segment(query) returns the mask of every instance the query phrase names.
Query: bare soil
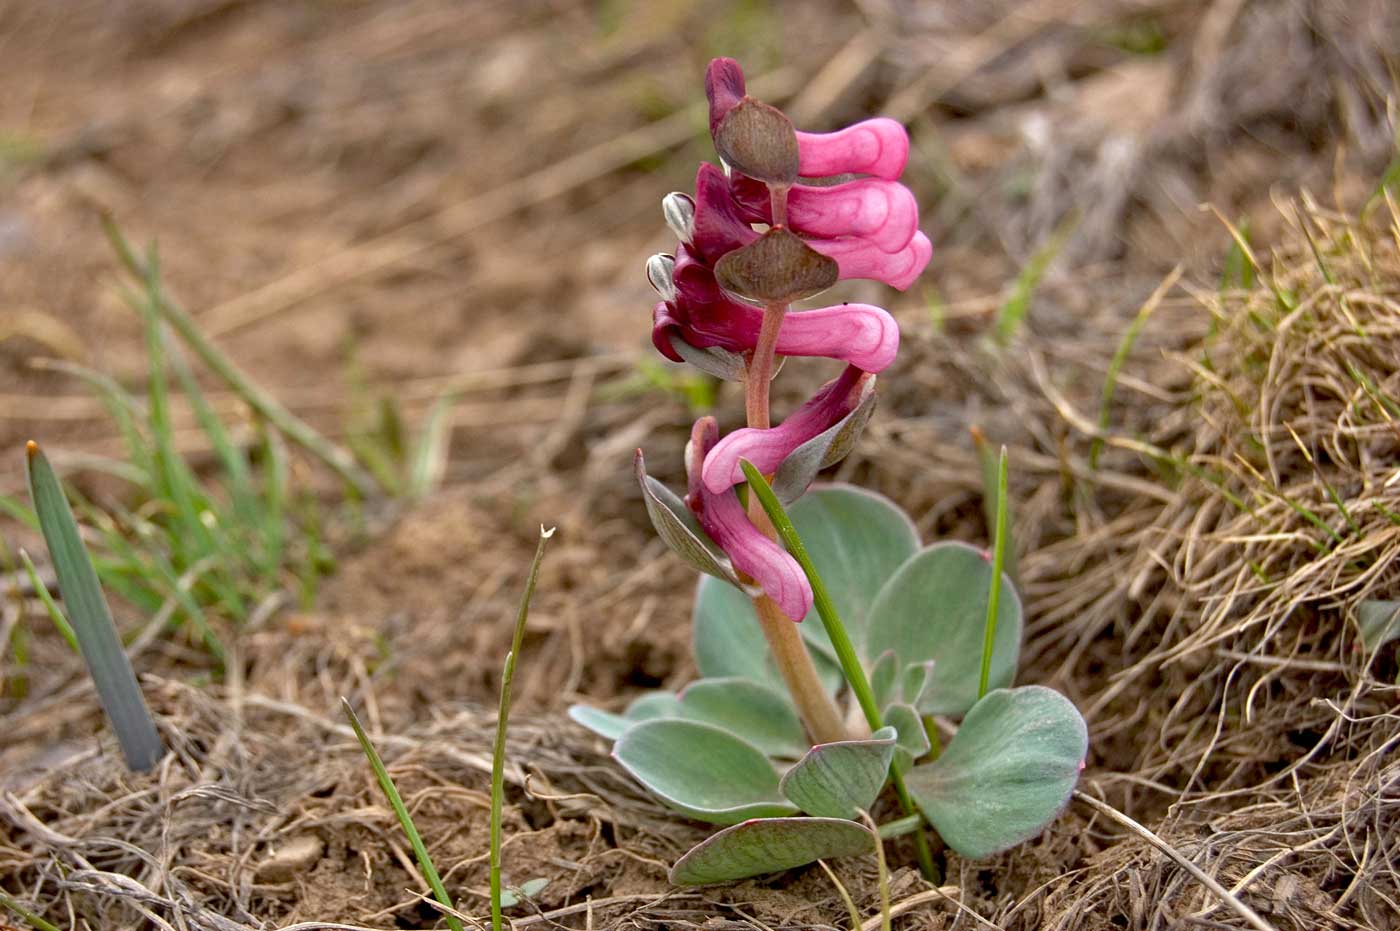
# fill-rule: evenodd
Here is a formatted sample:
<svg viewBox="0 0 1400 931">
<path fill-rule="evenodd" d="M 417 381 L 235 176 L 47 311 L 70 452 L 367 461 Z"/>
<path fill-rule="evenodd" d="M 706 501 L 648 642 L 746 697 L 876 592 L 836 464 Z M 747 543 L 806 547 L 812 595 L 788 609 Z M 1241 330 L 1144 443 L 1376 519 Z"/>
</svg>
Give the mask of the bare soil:
<svg viewBox="0 0 1400 931">
<path fill-rule="evenodd" d="M 67 457 L 120 454 L 119 435 L 84 387 L 33 360 L 77 360 L 139 389 L 145 368 L 139 320 L 123 303 L 98 217 L 112 215 L 135 242 L 157 240 L 168 285 L 222 347 L 286 405 L 339 438 L 377 397 L 393 397 L 414 425 L 447 387 L 459 389 L 445 486 L 421 505 L 377 504 L 335 531 L 338 568 L 311 604 L 279 610 L 244 631 L 225 673 L 173 636 L 137 658 L 172 755 L 149 777 L 122 771 L 80 666 L 17 588 L 5 596 L 0 631 L 32 630 L 30 663 L 0 651 L 0 888 L 63 928 L 438 928 L 422 876 L 338 709 L 343 695 L 359 706 L 462 910 L 485 914 L 487 775 L 499 669 L 538 525 L 561 528 L 542 574 L 516 687 L 505 845 L 508 881 L 550 880 L 514 917 L 516 927 L 845 927 L 845 906 L 818 868 L 701 892 L 668 887 L 665 868 L 704 831 L 669 817 L 610 765 L 601 745 L 562 716 L 571 701 L 617 706 L 639 691 L 687 682 L 691 577 L 652 537 L 630 476 L 631 451 L 644 445 L 652 471 L 676 485 L 691 412 L 677 395 L 645 386 L 650 294 L 641 262 L 671 245 L 657 205 L 709 155 L 699 77 L 712 54 L 739 57 L 760 92 L 815 129 L 885 112 L 908 122 L 916 147 L 910 170 L 936 251 L 929 273 L 908 295 L 852 287 L 900 319 L 904 346 L 862 447 L 837 474 L 886 492 L 915 515 L 924 536 L 986 540 L 970 426 L 1009 446 L 1028 627 L 1022 679 L 1061 688 L 1089 719 L 1092 755 L 1080 789 L 1140 821 L 1278 928 L 1399 928 L 1396 650 L 1362 651 L 1353 619 L 1362 598 L 1397 596 L 1396 414 L 1382 399 L 1400 397 L 1400 257 L 1391 205 L 1370 198 L 1392 157 L 1400 12 L 1384 1 L 1027 3 L 315 2 L 212 0 L 0 2 L 0 447 L 15 450 L 0 493 L 22 489 L 19 446 L 33 436 Z M 947 857 L 945 885 L 928 889 L 895 846 L 891 890 L 898 927 L 1111 928 L 1248 927 L 1170 856 L 1080 801 L 1039 838 L 989 863 Z M 987 340 L 1017 275 L 1058 229 L 1071 230 L 1008 347 Z M 874 862 L 832 863 L 866 918 L 880 914 Z M 1253 287 L 1220 279 L 1232 241 L 1224 220 L 1247 232 L 1260 272 Z M 1125 329 L 1145 305 L 1150 311 L 1100 423 L 1103 383 Z M 776 400 L 784 410 L 821 376 L 793 363 Z M 334 506 L 336 486 L 307 460 L 297 474 Z M 197 463 L 209 453 L 186 411 L 179 441 Z M 722 390 L 716 414 L 737 423 L 742 399 Z M 219 408 L 243 417 L 238 399 L 210 380 Z M 78 470 L 99 501 L 122 492 Z M 33 541 L 5 524 L 7 546 Z"/>
</svg>

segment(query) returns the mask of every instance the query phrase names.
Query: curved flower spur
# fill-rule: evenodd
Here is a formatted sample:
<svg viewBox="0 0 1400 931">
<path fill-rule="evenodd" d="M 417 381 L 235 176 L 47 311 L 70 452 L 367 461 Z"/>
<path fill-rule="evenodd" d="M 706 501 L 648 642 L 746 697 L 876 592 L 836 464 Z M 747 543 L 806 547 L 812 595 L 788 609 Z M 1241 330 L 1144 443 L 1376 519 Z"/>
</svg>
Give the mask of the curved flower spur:
<svg viewBox="0 0 1400 931">
<path fill-rule="evenodd" d="M 653 310 L 653 343 L 663 355 L 744 385 L 748 425 L 723 436 L 713 416 L 695 422 L 686 453 L 687 489 L 683 499 L 646 474 L 640 449 L 634 463 L 648 513 L 662 539 L 702 575 L 694 615 L 694 651 L 702 678 L 681 691 L 644 694 L 620 715 L 575 705 L 570 716 L 615 743 L 612 755 L 651 793 L 686 816 L 728 827 L 681 858 L 670 875 L 679 884 L 720 882 L 872 849 L 876 835 L 857 820 L 891 783 L 907 815 L 879 833 L 912 832 L 925 875 L 936 872 L 924 824 L 962 855 L 981 858 L 1038 834 L 1068 800 L 1088 744 L 1083 721 L 1068 700 L 1042 687 L 1011 688 L 1021 635 L 1021 605 L 1013 585 L 982 552 L 959 542 L 921 547 L 912 521 L 888 499 L 847 485 L 811 486 L 820 471 L 848 455 L 874 409 L 876 375 L 892 363 L 900 341 L 897 323 L 880 307 L 855 302 L 793 312 L 791 303 L 817 295 L 842 278 L 869 278 L 905 290 L 923 270 L 932 255 L 912 192 L 898 182 L 910 153 L 906 132 L 892 119 L 871 119 L 831 134 L 797 132 L 782 112 L 747 95 L 742 72 L 731 59 L 715 59 L 706 74 L 711 133 L 722 165 L 701 164 L 692 194 L 671 193 L 663 201 L 663 216 L 680 241 L 674 253 L 650 258 L 646 274 L 661 298 Z M 768 393 L 778 357 L 821 357 L 845 362 L 845 369 L 777 425 L 771 424 Z M 934 718 L 963 721 L 944 749 Z M 796 624 L 815 613 L 822 623 Z"/>
</svg>

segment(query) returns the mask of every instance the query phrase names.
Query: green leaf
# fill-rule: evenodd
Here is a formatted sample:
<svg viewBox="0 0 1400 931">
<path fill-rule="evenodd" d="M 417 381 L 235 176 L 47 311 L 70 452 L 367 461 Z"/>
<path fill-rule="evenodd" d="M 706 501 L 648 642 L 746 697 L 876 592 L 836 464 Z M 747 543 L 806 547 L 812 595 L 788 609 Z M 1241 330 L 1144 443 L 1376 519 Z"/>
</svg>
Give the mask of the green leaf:
<svg viewBox="0 0 1400 931">
<path fill-rule="evenodd" d="M 894 695 L 894 689 L 900 668 L 898 657 L 892 650 L 885 650 L 870 668 L 870 687 L 876 705 L 880 708 L 885 707 Z"/>
<path fill-rule="evenodd" d="M 905 564 L 880 593 L 872 607 L 865 654 L 875 655 L 893 648 L 906 664 L 937 663 L 917 707 L 922 714 L 963 715 L 977 700 L 986 611 L 992 569 L 983 552 L 964 543 L 944 542 L 925 548 Z M 1013 587 L 1003 574 L 989 682 L 991 688 L 1009 687 L 1015 672 L 1022 629 L 1021 604 Z"/>
<path fill-rule="evenodd" d="M 795 758 L 802 756 L 810 747 L 803 725 L 791 703 L 784 694 L 772 688 L 745 678 L 700 679 L 686 687 L 680 695 L 679 712 L 682 717 L 715 725 L 751 743 L 769 756 Z"/>
<path fill-rule="evenodd" d="M 608 740 L 617 740 L 634 722 L 620 715 L 580 704 L 576 704 L 569 707 L 567 714 L 577 724 Z"/>
<path fill-rule="evenodd" d="M 1368 652 L 1373 652 L 1390 640 L 1400 638 L 1400 601 L 1369 600 L 1361 602 L 1358 608 L 1357 617 L 1363 644 Z"/>
<path fill-rule="evenodd" d="M 905 775 L 906 784 L 922 812 L 952 849 L 973 860 L 999 853 L 1040 833 L 1056 816 L 1070 798 L 1087 751 L 1087 728 L 1077 709 L 1063 695 L 1038 685 L 990 692 L 969 711 L 956 735 L 938 759 L 913 769 Z"/>
<path fill-rule="evenodd" d="M 698 668 L 704 678 L 741 677 L 785 691 L 786 687 L 773 661 L 750 599 L 737 589 L 712 577 L 704 576 L 699 581 L 693 615 L 693 649 Z M 817 652 L 812 656 L 821 680 L 828 690 L 834 693 L 843 681 L 841 671 L 830 654 Z"/>
<path fill-rule="evenodd" d="M 549 884 L 549 878 L 538 877 L 527 881 L 516 887 L 507 887 L 501 892 L 500 904 L 502 908 L 512 907 L 527 899 L 533 898 Z"/>
<path fill-rule="evenodd" d="M 669 879 L 674 885 L 705 885 L 726 882 L 781 871 L 823 859 L 864 854 L 874 849 L 874 839 L 870 831 L 858 823 L 842 819 L 792 817 L 752 820 L 729 828 L 710 837 L 685 854 L 672 868 Z"/>
<path fill-rule="evenodd" d="M 861 399 L 853 410 L 831 427 L 799 446 L 783 460 L 772 480 L 773 491 L 785 506 L 790 506 L 805 493 L 820 471 L 840 462 L 851 452 L 872 415 L 876 402 L 875 377 L 866 378 L 862 388 Z"/>
<path fill-rule="evenodd" d="M 59 588 L 73 629 L 102 704 L 129 768 L 140 773 L 151 769 L 165 752 L 122 644 L 90 558 L 81 539 L 73 514 L 55 473 L 37 444 L 28 444 L 26 470 L 31 499 L 58 578 Z"/>
<path fill-rule="evenodd" d="M 910 518 L 889 499 L 870 491 L 841 483 L 816 487 L 789 508 L 789 516 L 819 575 L 823 579 L 836 609 L 854 643 L 863 643 L 870 613 L 879 592 L 903 564 L 919 550 L 918 534 Z M 836 654 L 814 609 L 804 619 L 801 629 L 808 644 L 833 661 Z"/>
<path fill-rule="evenodd" d="M 634 724 L 641 721 L 663 718 L 675 719 L 685 717 L 681 710 L 680 700 L 674 693 L 666 691 L 654 691 L 643 694 L 631 702 L 624 713 L 620 715 L 583 705 L 573 705 L 568 710 L 569 717 L 580 725 L 609 740 L 615 740 Z"/>
<path fill-rule="evenodd" d="M 691 567 L 710 576 L 718 577 L 735 586 L 743 587 L 729 558 L 709 537 L 700 526 L 694 515 L 681 499 L 660 482 L 646 474 L 643 456 L 639 449 L 634 459 L 634 471 L 643 493 L 643 498 L 650 520 L 663 542 Z"/>
<path fill-rule="evenodd" d="M 911 704 L 897 703 L 887 708 L 884 714 L 885 723 L 897 732 L 897 747 L 896 756 L 900 762 L 901 770 L 905 769 L 915 761 L 928 753 L 932 747 L 922 718 Z"/>
<path fill-rule="evenodd" d="M 831 818 L 853 818 L 871 806 L 884 786 L 896 745 L 896 730 L 890 726 L 875 733 L 870 739 L 833 742 L 814 746 L 783 777 L 780 784 L 781 793 L 809 815 Z"/>
<path fill-rule="evenodd" d="M 688 720 L 660 719 L 641 722 L 625 732 L 614 745 L 613 756 L 639 782 L 671 808 L 698 820 L 727 825 L 748 819 L 792 814 L 796 809 L 780 795 L 778 774 L 761 750 L 716 726 Z"/>
</svg>

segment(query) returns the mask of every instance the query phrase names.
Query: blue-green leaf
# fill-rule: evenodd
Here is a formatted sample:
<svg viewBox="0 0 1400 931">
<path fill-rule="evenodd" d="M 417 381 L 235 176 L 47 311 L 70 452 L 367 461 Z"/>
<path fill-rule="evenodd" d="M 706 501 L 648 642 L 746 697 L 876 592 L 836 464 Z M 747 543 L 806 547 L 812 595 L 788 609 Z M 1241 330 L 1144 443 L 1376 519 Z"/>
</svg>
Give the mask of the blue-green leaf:
<svg viewBox="0 0 1400 931">
<path fill-rule="evenodd" d="M 904 782 L 922 812 L 952 849 L 971 860 L 985 858 L 1034 837 L 1052 821 L 1067 802 L 1076 783 L 1087 749 L 1087 728 L 1075 705 L 1054 690 L 1037 686 L 990 692 L 969 711 L 956 735 L 937 759 L 908 771 Z"/>
<path fill-rule="evenodd" d="M 747 821 L 713 835 L 685 854 L 672 868 L 669 879 L 675 885 L 709 885 L 777 872 L 824 859 L 862 854 L 874 850 L 874 839 L 870 831 L 858 823 L 842 819 L 786 817 Z"/>
<path fill-rule="evenodd" d="M 1361 602 L 1358 608 L 1357 617 L 1363 644 L 1368 652 L 1373 652 L 1385 643 L 1392 639 L 1400 638 L 1400 601 L 1369 600 Z"/>
<path fill-rule="evenodd" d="M 918 534 L 910 518 L 890 500 L 871 491 L 843 484 L 818 485 L 788 509 L 793 524 L 854 644 L 864 643 L 867 621 L 877 594 L 904 563 L 919 550 Z M 835 652 L 814 609 L 808 613 L 801 628 L 804 637 L 815 650 L 835 662 Z"/>
<path fill-rule="evenodd" d="M 931 745 L 924 723 L 917 711 L 912 705 L 897 702 L 884 711 L 884 720 L 887 725 L 894 728 L 897 734 L 897 743 L 896 756 L 901 771 L 905 770 L 916 760 L 922 757 L 930 751 Z"/>
<path fill-rule="evenodd" d="M 616 740 L 631 726 L 641 721 L 662 718 L 676 718 L 687 717 L 682 713 L 680 699 L 673 693 L 666 691 L 652 691 L 644 694 L 633 700 L 622 715 L 579 704 L 571 706 L 568 710 L 569 717 L 580 725 L 609 740 Z"/>
<path fill-rule="evenodd" d="M 26 471 L 30 494 L 38 521 L 57 574 L 61 596 L 89 672 L 127 764 L 133 771 L 149 771 L 165 752 L 116 629 L 110 610 L 63 490 L 45 455 L 35 443 L 28 445 Z"/>
<path fill-rule="evenodd" d="M 743 678 L 700 679 L 684 689 L 679 700 L 679 713 L 681 717 L 713 724 L 753 744 L 769 756 L 796 758 L 806 753 L 810 745 L 801 721 L 791 703 L 784 694 L 768 686 Z"/>
<path fill-rule="evenodd" d="M 833 742 L 814 746 L 783 776 L 780 786 L 782 794 L 809 815 L 832 818 L 853 818 L 873 804 L 886 780 L 896 744 L 894 728 L 886 727 L 875 733 L 870 739 Z"/>
<path fill-rule="evenodd" d="M 568 710 L 568 716 L 576 723 L 598 735 L 610 740 L 616 740 L 634 723 L 621 715 L 580 704 L 574 704 Z"/>
<path fill-rule="evenodd" d="M 706 575 L 699 582 L 693 616 L 693 649 L 698 668 L 705 678 L 741 677 L 785 691 L 786 687 L 773 661 L 750 599 L 736 588 Z M 821 680 L 830 692 L 835 692 L 842 684 L 842 676 L 833 654 L 817 653 L 813 657 Z M 819 620 L 802 627 L 820 626 Z"/>
<path fill-rule="evenodd" d="M 870 668 L 869 679 L 871 691 L 877 708 L 884 708 L 895 696 L 895 688 L 900 669 L 900 663 L 896 654 L 891 650 L 885 650 Z"/>
<path fill-rule="evenodd" d="M 695 721 L 669 719 L 645 720 L 628 729 L 616 742 L 612 755 L 630 774 L 668 806 L 698 820 L 724 825 L 734 824 L 747 819 L 787 815 L 797 810 L 780 795 L 778 774 L 761 750 L 720 728 Z"/>
<path fill-rule="evenodd" d="M 929 546 L 905 563 L 881 591 L 872 608 L 865 642 L 867 656 L 893 649 L 906 664 L 920 664 L 931 660 L 936 663 L 917 707 L 921 714 L 962 715 L 977 701 L 987 602 L 992 570 L 982 551 L 963 543 L 946 542 Z M 1021 603 L 1012 585 L 1003 574 L 989 688 L 1009 687 L 1015 672 L 1022 630 Z"/>
</svg>

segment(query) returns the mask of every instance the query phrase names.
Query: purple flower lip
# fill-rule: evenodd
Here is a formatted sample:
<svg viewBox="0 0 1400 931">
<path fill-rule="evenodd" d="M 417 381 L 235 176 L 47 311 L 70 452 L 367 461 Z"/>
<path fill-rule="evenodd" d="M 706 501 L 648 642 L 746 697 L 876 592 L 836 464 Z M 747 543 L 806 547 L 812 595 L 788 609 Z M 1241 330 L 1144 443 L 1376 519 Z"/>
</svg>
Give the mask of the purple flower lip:
<svg viewBox="0 0 1400 931">
<path fill-rule="evenodd" d="M 718 426 L 713 417 L 703 417 L 695 423 L 687 450 L 689 489 L 686 501 L 707 534 L 730 558 L 736 569 L 756 582 L 791 620 L 800 621 L 811 608 L 813 598 L 811 588 L 800 566 L 780 545 L 761 532 L 749 519 L 733 488 L 729 487 L 718 493 L 710 492 L 701 480 L 702 462 L 718 440 Z"/>
<path fill-rule="evenodd" d="M 740 460 L 749 460 L 761 473 L 773 474 L 786 458 L 800 446 L 836 424 L 859 404 L 864 381 L 872 376 L 849 365 L 836 380 L 830 382 L 779 426 L 765 429 L 747 428 L 734 431 L 716 444 L 704 457 L 701 474 L 702 486 L 712 494 L 718 494 L 744 481 Z"/>
</svg>

